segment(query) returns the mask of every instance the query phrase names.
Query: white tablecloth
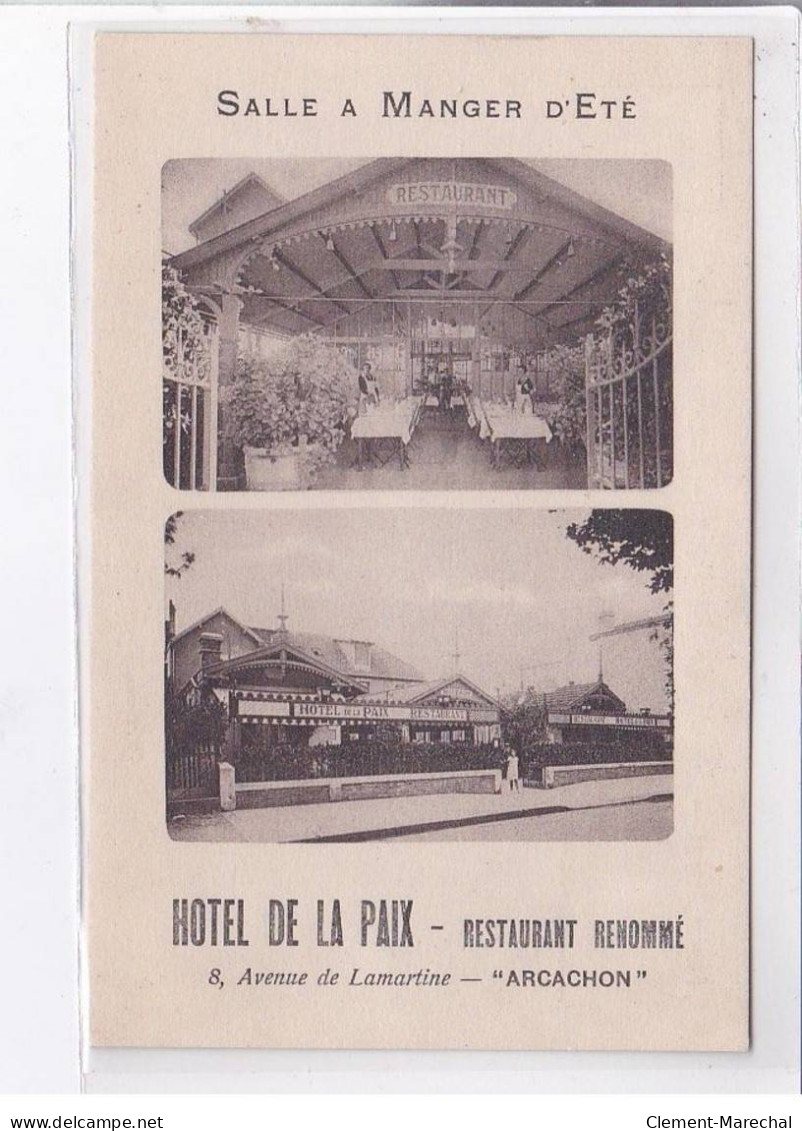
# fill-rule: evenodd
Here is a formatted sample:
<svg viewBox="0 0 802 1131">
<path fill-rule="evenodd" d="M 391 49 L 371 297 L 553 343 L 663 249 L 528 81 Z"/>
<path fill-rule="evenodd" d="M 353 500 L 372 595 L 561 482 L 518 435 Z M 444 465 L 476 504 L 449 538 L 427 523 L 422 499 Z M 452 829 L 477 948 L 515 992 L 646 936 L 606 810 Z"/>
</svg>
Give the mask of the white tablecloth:
<svg viewBox="0 0 802 1131">
<path fill-rule="evenodd" d="M 491 403 L 482 405 L 482 413 L 493 442 L 506 439 L 545 439 L 548 443 L 552 438 L 552 432 L 547 422 L 542 418 L 529 413 L 523 413 L 505 405 Z M 482 436 L 481 424 L 482 420 L 480 415 L 480 436 Z"/>
<path fill-rule="evenodd" d="M 405 445 L 409 443 L 416 424 L 422 398 L 415 397 L 406 399 L 398 403 L 386 402 L 376 407 L 370 407 L 364 415 L 357 416 L 352 422 L 351 433 L 353 439 L 371 439 L 394 438 L 400 439 Z"/>
</svg>

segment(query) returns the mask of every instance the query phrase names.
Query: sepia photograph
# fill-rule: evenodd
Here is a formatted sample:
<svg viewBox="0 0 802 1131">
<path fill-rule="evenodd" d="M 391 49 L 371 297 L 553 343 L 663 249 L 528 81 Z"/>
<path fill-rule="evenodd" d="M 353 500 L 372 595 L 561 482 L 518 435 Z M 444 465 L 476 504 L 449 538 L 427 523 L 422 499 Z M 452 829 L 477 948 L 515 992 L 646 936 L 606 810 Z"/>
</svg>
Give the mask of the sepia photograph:
<svg viewBox="0 0 802 1131">
<path fill-rule="evenodd" d="M 380 840 L 625 841 L 664 839 L 673 828 L 673 518 L 662 510 L 578 510 L 506 512 L 422 509 L 393 511 L 365 509 L 324 512 L 176 512 L 165 529 L 165 770 L 168 831 L 175 840 L 334 843 Z"/>
<path fill-rule="evenodd" d="M 672 167 L 658 160 L 527 160 L 491 158 L 263 159 L 184 158 L 168 161 L 162 169 L 162 314 L 163 470 L 168 483 L 181 490 L 260 491 L 311 489 L 595 489 L 661 488 L 673 475 L 672 278 Z"/>
</svg>

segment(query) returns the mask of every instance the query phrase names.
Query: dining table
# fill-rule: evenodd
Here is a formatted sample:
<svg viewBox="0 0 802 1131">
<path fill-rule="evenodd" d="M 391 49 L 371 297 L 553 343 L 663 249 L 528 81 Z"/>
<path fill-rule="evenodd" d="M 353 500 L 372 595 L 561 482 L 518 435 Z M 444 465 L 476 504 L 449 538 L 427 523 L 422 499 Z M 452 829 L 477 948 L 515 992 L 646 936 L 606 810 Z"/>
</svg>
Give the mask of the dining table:
<svg viewBox="0 0 802 1131">
<path fill-rule="evenodd" d="M 545 419 L 531 412 L 522 412 L 508 403 L 480 402 L 473 410 L 479 418 L 479 436 L 490 440 L 492 464 L 497 469 L 501 468 L 505 453 L 519 467 L 529 463 L 538 464 L 544 446 L 552 441 L 553 435 L 551 428 Z"/>
<path fill-rule="evenodd" d="M 367 460 L 384 466 L 390 457 L 381 459 L 381 444 L 388 445 L 398 453 L 400 470 L 404 470 L 410 466 L 408 448 L 419 420 L 423 401 L 422 396 L 411 396 L 398 401 L 384 401 L 378 405 L 368 407 L 364 412 L 353 419 L 351 426 L 351 436 L 357 443 L 356 467 L 362 471 Z"/>
</svg>

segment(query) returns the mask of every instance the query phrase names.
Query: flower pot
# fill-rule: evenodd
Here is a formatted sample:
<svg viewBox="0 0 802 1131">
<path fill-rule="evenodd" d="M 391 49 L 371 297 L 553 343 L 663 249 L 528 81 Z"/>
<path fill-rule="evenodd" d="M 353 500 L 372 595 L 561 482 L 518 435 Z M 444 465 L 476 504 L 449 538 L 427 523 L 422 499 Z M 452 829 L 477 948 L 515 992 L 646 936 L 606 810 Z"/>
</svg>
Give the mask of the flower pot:
<svg viewBox="0 0 802 1131">
<path fill-rule="evenodd" d="M 309 485 L 308 461 L 305 449 L 293 448 L 289 447 L 274 451 L 264 448 L 246 447 L 244 449 L 247 489 L 256 491 L 277 490 L 305 490 Z"/>
<path fill-rule="evenodd" d="M 311 486 L 318 455 L 324 449 L 318 444 L 307 445 L 302 437 L 302 441 L 296 448 L 289 445 L 274 450 L 245 446 L 244 451 L 247 489 L 263 491 L 268 490 L 306 490 Z"/>
</svg>

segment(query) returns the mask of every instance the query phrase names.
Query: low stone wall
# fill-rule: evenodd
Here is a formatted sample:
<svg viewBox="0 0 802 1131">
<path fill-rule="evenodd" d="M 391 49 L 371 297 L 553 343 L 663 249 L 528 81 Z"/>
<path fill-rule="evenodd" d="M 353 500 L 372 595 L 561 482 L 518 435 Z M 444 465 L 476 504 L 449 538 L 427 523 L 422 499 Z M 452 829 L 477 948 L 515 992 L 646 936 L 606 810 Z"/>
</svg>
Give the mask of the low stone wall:
<svg viewBox="0 0 802 1131">
<path fill-rule="evenodd" d="M 343 779 L 313 779 L 278 782 L 236 783 L 234 767 L 225 763 L 220 764 L 220 808 L 226 810 L 321 803 L 351 800 L 363 800 L 409 796 L 458 793 L 500 793 L 502 784 L 501 770 L 479 770 L 401 775 L 373 775 Z"/>
<path fill-rule="evenodd" d="M 525 778 L 524 784 L 538 788 L 549 788 L 595 780 L 603 780 L 644 776 L 668 775 L 673 773 L 673 763 L 665 761 L 654 761 L 650 762 L 639 762 L 554 766 L 545 766 L 533 768 Z"/>
<path fill-rule="evenodd" d="M 312 781 L 306 783 L 295 782 L 279 783 L 246 783 L 235 785 L 236 804 L 230 808 L 245 809 L 323 803 L 331 800 L 329 787 L 324 783 Z"/>
<path fill-rule="evenodd" d="M 365 777 L 339 780 L 340 799 L 347 800 L 381 798 L 452 793 L 499 793 L 501 789 L 501 770 L 480 770 L 398 776 Z"/>
</svg>

